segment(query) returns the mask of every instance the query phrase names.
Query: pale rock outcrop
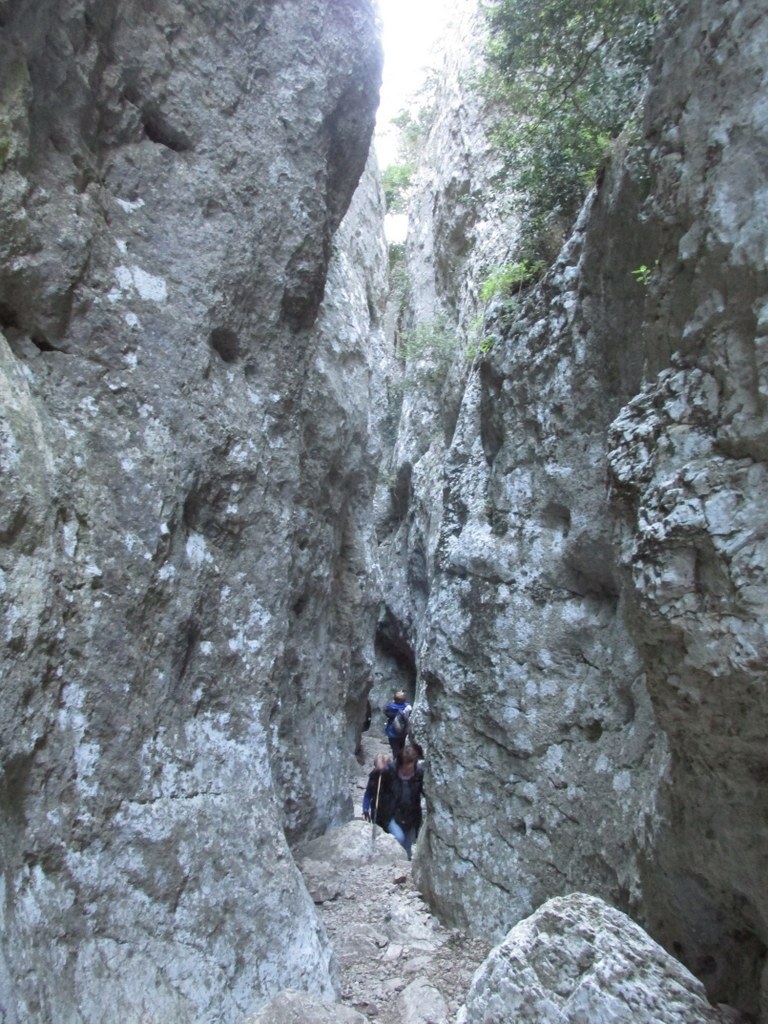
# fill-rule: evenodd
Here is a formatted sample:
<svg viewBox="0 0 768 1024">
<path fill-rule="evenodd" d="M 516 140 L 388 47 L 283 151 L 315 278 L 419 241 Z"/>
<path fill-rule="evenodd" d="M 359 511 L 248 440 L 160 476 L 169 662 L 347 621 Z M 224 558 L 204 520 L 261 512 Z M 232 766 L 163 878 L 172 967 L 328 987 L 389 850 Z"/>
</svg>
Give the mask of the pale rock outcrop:
<svg viewBox="0 0 768 1024">
<path fill-rule="evenodd" d="M 696 1024 L 735 1024 L 742 1017 L 727 1009 L 710 1007 L 702 984 L 630 919 L 598 899 L 580 893 L 549 900 L 530 917 L 516 925 L 477 971 L 460 1019 L 463 1024 L 505 1024 L 512 1019 L 518 1024 Z"/>
<path fill-rule="evenodd" d="M 395 838 L 376 826 L 358 819 L 350 822 L 302 845 L 297 850 L 297 862 L 314 903 L 321 903 L 338 898 L 345 891 L 347 878 L 350 868 L 362 863 L 385 869 L 395 865 L 407 863 L 406 853 Z"/>
<path fill-rule="evenodd" d="M 416 654 L 422 621 L 434 575 L 443 506 L 443 460 L 455 429 L 467 373 L 483 337 L 478 294 L 483 277 L 493 265 L 509 260 L 517 239 L 517 220 L 509 214 L 507 200 L 492 185 L 501 163 L 486 135 L 490 114 L 478 92 L 467 85 L 476 71 L 486 33 L 475 0 L 454 0 L 450 5 L 453 21 L 445 45 L 446 54 L 434 94 L 424 100 L 430 109 L 431 125 L 413 187 L 407 243 L 407 300 L 399 318 L 394 340 L 403 365 L 398 430 L 376 494 L 377 530 L 385 603 L 377 634 L 377 704 L 400 686 L 412 697 L 416 686 Z"/>
<path fill-rule="evenodd" d="M 4 1 L 0 6 L 0 393 L 3 403 L 0 547 L 3 665 L 0 726 L 2 865 L 0 1015 L 8 1024 L 115 1020 L 234 1021 L 285 987 L 334 998 L 337 976 L 325 936 L 286 840 L 318 831 L 348 814 L 346 779 L 370 670 L 377 596 L 372 572 L 369 507 L 378 456 L 375 428 L 385 267 L 381 200 L 372 169 L 358 211 L 332 240 L 363 172 L 372 130 L 381 60 L 372 5 L 367 0 L 118 2 L 114 0 Z"/>
<path fill-rule="evenodd" d="M 630 913 L 704 982 L 709 996 L 768 1020 L 766 861 L 768 819 L 764 794 L 766 734 L 765 345 L 768 234 L 765 177 L 768 16 L 762 3 L 680 4 L 662 30 L 640 120 L 630 126 L 554 266 L 540 285 L 511 307 L 490 310 L 484 327 L 496 340 L 468 376 L 458 416 L 440 443 L 453 393 L 414 405 L 399 446 L 413 450 L 397 543 L 387 554 L 413 594 L 399 600 L 418 679 L 414 724 L 427 749 L 429 813 L 414 859 L 414 872 L 427 897 L 452 922 L 499 936 L 551 896 L 583 889 Z M 419 273 L 434 282 L 435 294 L 460 297 L 459 324 L 470 315 L 468 267 L 433 256 L 426 245 Z M 431 136 L 431 166 L 452 166 L 457 138 L 449 132 Z M 436 231 L 436 212 L 431 235 L 450 251 L 451 230 Z M 441 211 L 438 183 L 421 208 Z M 423 564 L 416 589 L 401 567 Z M 445 281 L 434 269 L 453 266 Z"/>
<path fill-rule="evenodd" d="M 404 1024 L 444 1024 L 450 1019 L 446 1002 L 439 990 L 425 978 L 419 977 L 408 984 L 398 997 L 396 1003 L 397 1019 Z"/>
</svg>

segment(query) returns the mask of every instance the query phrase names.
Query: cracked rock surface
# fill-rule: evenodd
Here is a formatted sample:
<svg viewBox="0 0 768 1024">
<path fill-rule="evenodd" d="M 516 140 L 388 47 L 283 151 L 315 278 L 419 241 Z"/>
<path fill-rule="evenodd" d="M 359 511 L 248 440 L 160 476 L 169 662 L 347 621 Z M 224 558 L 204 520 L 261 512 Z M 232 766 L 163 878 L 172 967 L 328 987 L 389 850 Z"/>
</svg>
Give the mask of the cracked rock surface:
<svg viewBox="0 0 768 1024">
<path fill-rule="evenodd" d="M 624 915 L 596 898 L 579 893 L 552 899 L 510 931 L 505 940 L 494 949 L 474 979 L 461 1024 L 505 1024 L 512 1019 L 518 1024 L 689 1024 L 746 1024 L 746 1018 L 731 1009 L 710 1007 L 702 984 Z"/>
<path fill-rule="evenodd" d="M 465 23 L 440 79 L 443 98 L 427 141 L 413 206 L 420 220 L 408 243 L 407 262 L 416 293 L 403 312 L 403 328 L 418 325 L 429 343 L 411 359 L 379 531 L 389 607 L 380 621 L 379 665 L 387 678 L 399 678 L 415 696 L 413 725 L 427 753 L 426 785 L 433 803 L 414 872 L 421 890 L 452 924 L 498 938 L 550 897 L 587 890 L 638 921 L 702 981 L 710 997 L 768 1021 L 768 804 L 765 799 L 768 737 L 767 443 L 768 205 L 765 180 L 768 11 L 760 0 L 673 4 L 658 34 L 646 96 L 544 278 L 501 301 L 478 301 L 489 272 L 518 258 L 513 224 L 504 223 L 483 185 L 489 167 L 476 95 L 465 88 L 471 20 Z M 645 285 L 632 272 L 652 267 Z"/>
<path fill-rule="evenodd" d="M 346 765 L 338 750 L 353 750 L 366 687 L 376 596 L 370 556 L 370 500 L 377 463 L 376 405 L 383 341 L 375 320 L 386 278 L 380 197 L 372 166 L 358 211 L 341 225 L 366 166 L 382 65 L 373 8 L 367 0 L 158 0 L 4 0 L 0 5 L 0 391 L 5 414 L 0 431 L 0 601 L 3 671 L 0 722 L 0 841 L 4 897 L 0 949 L 0 1017 L 9 1024 L 238 1021 L 284 987 L 334 998 L 338 984 L 321 926 L 286 841 L 346 818 Z M 314 712 L 331 697 L 343 710 L 329 723 Z"/>
</svg>

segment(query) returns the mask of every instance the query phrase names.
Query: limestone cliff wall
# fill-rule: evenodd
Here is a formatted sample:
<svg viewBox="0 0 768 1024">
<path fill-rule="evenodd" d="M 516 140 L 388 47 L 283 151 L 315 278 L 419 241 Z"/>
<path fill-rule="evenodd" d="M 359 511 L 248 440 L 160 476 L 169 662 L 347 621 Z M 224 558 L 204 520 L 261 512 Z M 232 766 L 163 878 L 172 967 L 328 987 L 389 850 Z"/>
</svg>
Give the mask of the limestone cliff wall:
<svg viewBox="0 0 768 1024">
<path fill-rule="evenodd" d="M 454 433 L 467 377 L 483 336 L 482 307 L 478 294 L 483 276 L 493 265 L 511 258 L 518 235 L 517 222 L 493 183 L 501 164 L 484 131 L 490 115 L 477 92 L 466 86 L 482 58 L 483 23 L 474 0 L 455 0 L 451 7 L 454 18 L 434 96 L 430 98 L 432 125 L 412 191 L 406 252 L 407 291 L 393 337 L 402 372 L 396 435 L 377 492 L 377 533 L 383 580 L 384 608 L 377 631 L 377 676 L 392 689 L 402 685 L 412 697 L 416 679 L 416 654 L 424 612 L 435 573 L 435 557 L 442 515 L 442 464 Z"/>
<path fill-rule="evenodd" d="M 646 110 L 645 129 L 650 151 L 650 194 L 639 209 L 640 241 L 655 267 L 643 313 L 642 349 L 649 369 L 638 395 L 625 405 L 608 433 L 608 458 L 628 620 L 641 656 L 656 716 L 670 743 L 671 760 L 657 796 L 658 815 L 642 861 L 643 906 L 649 927 L 702 977 L 710 991 L 768 1019 L 768 890 L 768 804 L 765 799 L 767 719 L 768 495 L 766 467 L 768 452 L 766 329 L 768 304 L 768 121 L 766 117 L 768 16 L 763 5 L 723 3 L 684 10 L 664 43 Z"/>
<path fill-rule="evenodd" d="M 438 414 L 416 401 L 401 423 L 402 461 L 398 532 L 383 539 L 393 549 L 391 579 L 408 592 L 406 565 L 422 565 L 418 599 L 399 598 L 418 677 L 415 728 L 427 747 L 430 812 L 415 866 L 422 885 L 449 919 L 500 935 L 549 896 L 583 889 L 629 911 L 703 980 L 712 996 L 766 1017 L 766 860 L 768 821 L 764 797 L 766 681 L 765 305 L 768 226 L 765 177 L 766 15 L 762 4 L 681 4 L 661 37 L 640 124 L 623 143 L 553 268 L 538 287 L 511 309 L 486 310 L 484 332 L 495 338 L 492 349 L 468 368 L 463 347 L 443 378 L 464 381 L 458 416 L 445 422 L 451 391 Z M 467 178 L 483 176 L 472 157 L 485 151 L 458 107 L 449 126 L 436 125 L 429 142 L 422 208 L 430 220 L 411 240 L 414 275 L 427 279 L 464 345 L 482 268 L 474 251 L 488 207 L 462 204 L 450 231 L 450 169 L 463 162 Z M 488 240 L 488 264 L 508 260 L 503 242 Z M 652 271 L 644 285 L 631 273 L 643 264 Z"/>
<path fill-rule="evenodd" d="M 110 0 L 4 1 L 0 6 L 0 337 L 1 391 L 0 595 L 3 645 L 0 789 L 3 891 L 0 1014 L 5 1021 L 238 1020 L 268 995 L 288 986 L 332 994 L 336 984 L 330 953 L 285 841 L 345 816 L 345 757 L 351 756 L 370 669 L 376 596 L 370 569 L 369 504 L 378 453 L 375 425 L 384 265 L 379 190 L 372 176 L 356 213 L 337 231 L 365 166 L 377 97 L 381 58 L 368 0 L 180 0 L 148 4 Z"/>
</svg>

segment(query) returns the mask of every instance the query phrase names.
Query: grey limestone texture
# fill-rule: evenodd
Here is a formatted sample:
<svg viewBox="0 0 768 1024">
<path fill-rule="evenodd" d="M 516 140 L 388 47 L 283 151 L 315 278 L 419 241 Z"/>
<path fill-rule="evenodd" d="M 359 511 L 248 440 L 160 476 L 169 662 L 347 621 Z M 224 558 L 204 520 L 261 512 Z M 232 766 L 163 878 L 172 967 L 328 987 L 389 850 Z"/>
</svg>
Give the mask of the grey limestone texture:
<svg viewBox="0 0 768 1024">
<path fill-rule="evenodd" d="M 475 973 L 461 1024 L 504 1024 L 512 1019 L 519 1024 L 711 1024 L 732 1024 L 745 1019 L 730 1009 L 710 1007 L 702 984 L 629 918 L 597 898 L 579 893 L 548 900 L 530 917 L 515 926 Z"/>
<path fill-rule="evenodd" d="M 379 190 L 372 167 L 358 211 L 339 228 L 366 165 L 382 61 L 372 6 L 365 0 L 168 0 L 147 4 L 132 0 L 3 0 L 0 7 L 0 387 L 4 414 L 0 444 L 0 604 L 2 613 L 0 1018 L 7 1024 L 238 1020 L 284 987 L 334 999 L 338 988 L 332 953 L 286 841 L 349 814 L 346 779 L 369 673 L 376 602 L 367 511 L 377 463 L 378 309 L 386 269 Z"/>
<path fill-rule="evenodd" d="M 497 938 L 551 897 L 584 890 L 627 912 L 703 981 L 710 996 L 768 1020 L 768 803 L 765 799 L 768 641 L 766 439 L 767 163 L 768 17 L 763 3 L 678 4 L 661 27 L 646 96 L 549 273 L 510 303 L 481 301 L 480 289 L 488 269 L 514 258 L 515 224 L 505 223 L 488 184 L 483 128 L 490 120 L 450 61 L 475 65 L 463 41 L 445 63 L 454 101 L 441 105 L 426 146 L 408 259 L 416 294 L 401 321 L 429 325 L 440 315 L 455 333 L 447 362 L 433 347 L 426 385 L 405 396 L 378 527 L 388 613 L 384 637 L 401 639 L 416 679 L 414 730 L 426 749 L 430 812 L 413 862 L 417 880 L 447 921 Z M 426 357 L 416 353 L 405 368 L 415 374 Z M 632 272 L 643 265 L 651 272 L 644 284 Z M 477 323 L 489 343 L 477 353 Z"/>
<path fill-rule="evenodd" d="M 0 643 L 0 1017 L 4 1024 L 238 1023 L 249 1018 L 342 1020 L 337 959 L 314 902 L 332 908 L 348 859 L 365 857 L 368 828 L 350 822 L 332 839 L 318 836 L 352 817 L 348 783 L 367 694 L 404 685 L 414 699 L 413 736 L 425 746 L 427 814 L 413 862 L 414 879 L 442 922 L 503 944 L 478 976 L 466 1008 L 468 1022 L 504 1019 L 531 982 L 546 1007 L 572 999 L 573 1020 L 619 1021 L 637 1003 L 639 1020 L 725 1021 L 724 1002 L 768 1024 L 767 616 L 768 17 L 763 0 L 680 2 L 662 24 L 646 96 L 548 273 L 511 304 L 481 297 L 490 269 L 516 258 L 520 228 L 497 184 L 498 161 L 485 131 L 495 115 L 468 86 L 480 58 L 483 31 L 474 0 L 456 4 L 455 38 L 435 90 L 433 125 L 414 190 L 405 305 L 389 305 L 382 193 L 369 151 L 382 59 L 370 0 L 0 0 Z M 414 1024 L 448 1012 L 430 978 L 408 977 L 395 1011 Z M 345 971 L 378 929 L 366 924 L 338 938 Z M 403 855 L 383 836 L 375 855 L 392 871 Z M 638 924 L 701 981 L 701 986 L 640 933 Z M 391 913 L 388 942 L 415 923 Z M 554 954 L 552 971 L 536 959 L 544 945 Z"/>
<path fill-rule="evenodd" d="M 361 1013 L 338 1004 L 322 1000 L 299 991 L 285 990 L 273 998 L 256 1013 L 248 1018 L 246 1024 L 366 1024 L 367 1018 Z"/>
</svg>

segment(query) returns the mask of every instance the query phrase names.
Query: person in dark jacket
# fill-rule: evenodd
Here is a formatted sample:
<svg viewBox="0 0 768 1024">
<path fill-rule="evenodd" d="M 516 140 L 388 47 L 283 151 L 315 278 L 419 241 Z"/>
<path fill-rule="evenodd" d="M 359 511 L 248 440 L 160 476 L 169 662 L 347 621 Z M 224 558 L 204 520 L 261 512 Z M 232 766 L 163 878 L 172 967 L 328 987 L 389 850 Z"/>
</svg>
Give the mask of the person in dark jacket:
<svg viewBox="0 0 768 1024">
<path fill-rule="evenodd" d="M 393 758 L 397 757 L 402 751 L 404 747 L 408 728 L 408 721 L 413 707 L 406 700 L 405 691 L 399 690 L 394 693 L 393 698 L 383 709 L 387 724 L 385 730 L 392 752 Z"/>
<path fill-rule="evenodd" d="M 422 822 L 421 800 L 423 791 L 423 781 L 424 767 L 419 761 L 417 751 L 410 745 L 404 748 L 393 763 L 388 766 L 386 773 L 386 786 L 390 795 L 388 799 L 392 815 L 386 830 L 395 837 L 405 850 L 410 861 L 413 846 Z"/>
<path fill-rule="evenodd" d="M 366 821 L 372 821 L 386 831 L 393 812 L 392 793 L 388 771 L 390 761 L 386 754 L 379 754 L 375 757 L 373 770 L 370 772 L 362 804 L 362 813 Z"/>
<path fill-rule="evenodd" d="M 372 719 L 372 708 L 370 699 L 366 699 L 365 715 L 361 730 L 360 736 L 358 737 L 354 752 L 355 756 L 361 764 L 363 760 L 362 753 L 362 733 L 368 731 L 370 727 Z"/>
</svg>

